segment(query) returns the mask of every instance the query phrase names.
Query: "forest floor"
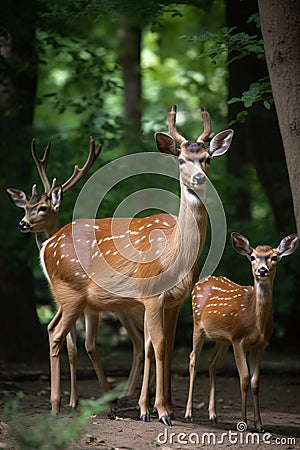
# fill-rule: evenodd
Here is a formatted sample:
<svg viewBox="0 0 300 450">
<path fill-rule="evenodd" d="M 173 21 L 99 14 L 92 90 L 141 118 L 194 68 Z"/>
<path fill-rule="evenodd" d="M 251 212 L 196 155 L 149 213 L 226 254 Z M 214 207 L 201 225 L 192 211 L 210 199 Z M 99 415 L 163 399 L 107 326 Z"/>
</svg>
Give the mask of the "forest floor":
<svg viewBox="0 0 300 450">
<path fill-rule="evenodd" d="M 251 392 L 248 399 L 248 430 L 241 432 L 237 430 L 237 424 L 240 420 L 240 400 L 239 383 L 231 352 L 224 359 L 217 376 L 217 400 L 218 426 L 211 425 L 208 419 L 207 406 L 209 383 L 207 371 L 208 349 L 204 350 L 200 358 L 200 367 L 195 381 L 193 423 L 184 423 L 184 416 L 188 387 L 188 349 L 180 349 L 175 352 L 173 363 L 172 382 L 172 390 L 175 418 L 172 427 L 166 427 L 155 417 L 146 423 L 140 421 L 137 407 L 138 391 L 134 397 L 125 399 L 117 404 L 117 420 L 108 419 L 105 412 L 99 415 L 93 414 L 87 420 L 81 436 L 64 447 L 68 450 L 84 450 L 99 449 L 103 450 L 158 449 L 193 449 L 201 447 L 219 449 L 226 448 L 237 449 L 244 448 L 265 450 L 275 446 L 281 449 L 289 449 L 300 448 L 300 356 L 295 353 L 267 350 L 262 367 L 260 393 L 262 420 L 266 433 L 256 433 L 253 427 L 253 408 Z M 11 415 L 0 417 L 0 449 L 10 450 L 17 449 L 42 449 L 53 450 L 57 448 L 51 442 L 49 431 L 41 426 L 36 429 L 36 422 L 43 417 L 47 409 L 49 398 L 49 382 L 48 369 L 34 366 L 2 365 L 0 386 L 2 407 L 4 391 L 10 391 L 10 397 L 15 397 L 16 392 L 22 392 L 21 409 Z M 116 351 L 103 358 L 103 364 L 113 387 L 126 380 L 130 366 L 130 353 Z M 80 399 L 96 399 L 99 395 L 99 386 L 86 356 L 81 354 L 78 369 L 78 390 Z M 69 393 L 68 370 L 65 359 L 62 364 L 62 389 L 63 393 L 61 414 L 55 423 L 62 423 L 62 430 L 73 422 L 76 427 L 76 415 L 71 419 L 68 410 L 68 397 Z M 35 443 L 35 433 L 43 433 L 43 444 L 23 444 L 26 439 Z M 21 417 L 26 425 L 18 432 Z M 16 444 L 16 433 L 22 434 L 22 439 Z"/>
</svg>

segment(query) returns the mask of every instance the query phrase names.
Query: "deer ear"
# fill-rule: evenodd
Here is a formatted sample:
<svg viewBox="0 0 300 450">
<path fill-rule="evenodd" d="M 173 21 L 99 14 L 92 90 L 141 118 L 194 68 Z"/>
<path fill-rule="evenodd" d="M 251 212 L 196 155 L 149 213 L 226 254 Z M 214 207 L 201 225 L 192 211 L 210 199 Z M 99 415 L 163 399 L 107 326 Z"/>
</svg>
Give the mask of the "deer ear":
<svg viewBox="0 0 300 450">
<path fill-rule="evenodd" d="M 28 199 L 26 194 L 21 190 L 13 188 L 7 188 L 6 190 L 11 200 L 17 207 L 24 208 L 27 203 Z"/>
<path fill-rule="evenodd" d="M 214 136 L 212 140 L 208 149 L 208 153 L 209 153 L 211 157 L 219 156 L 224 154 L 225 153 L 226 153 L 230 146 L 234 132 L 230 129 L 223 131 Z"/>
<path fill-rule="evenodd" d="M 234 231 L 231 235 L 232 245 L 235 250 L 240 254 L 248 257 L 249 258 L 253 250 L 247 238 L 240 234 L 235 232 Z"/>
<path fill-rule="evenodd" d="M 286 256 L 291 254 L 296 250 L 298 243 L 298 238 L 297 234 L 292 234 L 282 239 L 279 245 L 276 250 L 277 250 L 279 256 Z"/>
<path fill-rule="evenodd" d="M 177 148 L 175 140 L 172 137 L 165 133 L 160 132 L 156 132 L 155 135 L 156 146 L 161 153 L 178 157 L 180 152 Z"/>
<path fill-rule="evenodd" d="M 55 211 L 59 211 L 58 210 L 61 204 L 63 196 L 62 186 L 59 184 L 55 186 L 54 186 L 50 193 L 49 194 L 50 197 Z"/>
</svg>

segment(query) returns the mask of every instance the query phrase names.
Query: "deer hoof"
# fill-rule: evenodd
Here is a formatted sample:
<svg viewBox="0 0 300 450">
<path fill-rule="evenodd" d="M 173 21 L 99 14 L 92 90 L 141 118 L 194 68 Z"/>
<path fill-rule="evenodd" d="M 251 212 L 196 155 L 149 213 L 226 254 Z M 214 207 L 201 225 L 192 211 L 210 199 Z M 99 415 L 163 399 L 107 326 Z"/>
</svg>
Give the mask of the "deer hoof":
<svg viewBox="0 0 300 450">
<path fill-rule="evenodd" d="M 213 425 L 217 425 L 218 422 L 217 417 L 212 417 L 210 420 L 210 421 Z"/>
<path fill-rule="evenodd" d="M 171 418 L 168 416 L 161 416 L 159 420 L 162 423 L 167 426 L 173 426 L 172 421 L 171 423 Z"/>
<path fill-rule="evenodd" d="M 145 422 L 150 422 L 150 415 L 148 412 L 147 414 L 143 414 L 140 416 L 140 420 L 144 421 Z"/>
<path fill-rule="evenodd" d="M 192 416 L 185 416 L 184 419 L 185 424 L 186 423 L 190 423 L 194 421 L 193 420 Z"/>
</svg>

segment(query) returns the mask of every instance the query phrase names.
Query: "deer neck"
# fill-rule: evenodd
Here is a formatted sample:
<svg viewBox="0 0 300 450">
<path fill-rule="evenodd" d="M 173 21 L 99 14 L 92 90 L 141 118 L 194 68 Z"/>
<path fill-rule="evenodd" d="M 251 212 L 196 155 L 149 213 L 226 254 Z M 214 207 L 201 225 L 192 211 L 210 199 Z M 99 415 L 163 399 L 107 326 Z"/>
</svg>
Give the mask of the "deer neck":
<svg viewBox="0 0 300 450">
<path fill-rule="evenodd" d="M 50 237 L 47 232 L 36 232 L 35 234 L 35 238 L 38 249 L 40 252 L 43 243 Z"/>
<path fill-rule="evenodd" d="M 254 301 L 255 308 L 255 312 L 257 328 L 259 333 L 264 336 L 266 332 L 268 325 L 272 322 L 273 310 L 273 304 L 272 306 L 273 298 L 273 280 L 271 277 L 267 280 L 255 280 L 254 286 L 254 290 L 255 302 Z"/>
<path fill-rule="evenodd" d="M 58 231 L 60 228 L 59 218 L 58 218 L 57 214 L 56 214 L 52 223 L 49 223 L 47 228 L 45 231 L 37 232 L 35 234 L 36 243 L 39 250 L 40 252 L 43 243 L 48 239 L 54 235 L 56 231 Z"/>
<path fill-rule="evenodd" d="M 196 263 L 204 243 L 205 239 L 207 224 L 207 214 L 205 204 L 205 186 L 201 195 L 201 199 L 194 193 L 190 192 L 185 186 L 181 186 L 181 198 L 177 222 L 177 226 L 174 231 L 175 235 L 173 241 L 175 247 L 177 247 L 176 251 L 182 256 L 181 261 L 184 261 L 184 264 L 191 259 L 195 259 L 195 263 Z"/>
</svg>

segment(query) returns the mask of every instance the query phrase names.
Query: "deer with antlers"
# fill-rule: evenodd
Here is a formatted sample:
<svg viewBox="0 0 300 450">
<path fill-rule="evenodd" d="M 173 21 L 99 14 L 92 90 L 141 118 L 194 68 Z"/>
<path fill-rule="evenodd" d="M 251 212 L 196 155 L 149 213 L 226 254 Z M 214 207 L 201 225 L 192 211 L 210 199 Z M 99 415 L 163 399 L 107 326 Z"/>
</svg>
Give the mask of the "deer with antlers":
<svg viewBox="0 0 300 450">
<path fill-rule="evenodd" d="M 35 139 L 32 140 L 31 147 L 32 155 L 44 188 L 44 194 L 37 194 L 36 184 L 33 185 L 31 196 L 27 196 L 22 190 L 14 188 L 8 188 L 7 192 L 10 198 L 15 205 L 25 210 L 25 215 L 18 225 L 19 230 L 24 233 L 34 232 L 38 249 L 40 250 L 43 242 L 53 235 L 60 227 L 58 214 L 63 194 L 75 185 L 89 170 L 101 152 L 101 144 L 96 149 L 94 140 L 90 138 L 90 148 L 88 157 L 84 165 L 81 169 L 76 165 L 70 178 L 62 185 L 56 183 L 56 178 L 53 179 L 51 187 L 46 171 L 51 147 L 50 142 L 46 147 L 43 157 L 40 159 L 36 152 L 35 143 Z"/>
<path fill-rule="evenodd" d="M 37 155 L 34 138 L 32 141 L 31 146 L 32 155 L 44 188 L 44 194 L 37 194 L 36 185 L 33 185 L 31 197 L 27 196 L 22 190 L 14 188 L 7 189 L 10 198 L 15 205 L 25 210 L 25 215 L 18 225 L 19 230 L 24 233 L 35 233 L 36 242 L 39 250 L 44 242 L 59 230 L 59 210 L 64 193 L 70 189 L 85 176 L 98 157 L 101 151 L 101 144 L 96 149 L 94 139 L 91 137 L 89 154 L 84 166 L 80 169 L 76 165 L 70 178 L 63 184 L 57 184 L 54 177 L 51 187 L 47 174 L 47 167 L 51 146 L 49 142 L 41 159 Z M 126 312 L 118 311 L 117 316 L 128 333 L 133 343 L 133 361 L 128 380 L 127 395 L 132 395 L 136 388 L 142 369 L 144 350 L 143 323 L 144 309 L 141 305 Z M 85 346 L 93 364 L 102 392 L 109 392 L 110 388 L 105 376 L 98 354 L 96 340 L 99 316 L 98 312 L 85 311 L 85 317 L 86 339 Z M 69 408 L 75 409 L 78 402 L 76 383 L 76 362 L 77 358 L 76 337 L 76 330 L 74 326 L 67 336 L 67 347 L 70 366 L 71 384 Z"/>
<path fill-rule="evenodd" d="M 43 244 L 40 255 L 41 264 L 50 286 L 51 291 L 60 311 L 48 328 L 50 349 L 51 385 L 51 402 L 53 412 L 60 412 L 60 351 L 65 338 L 80 315 L 84 310 L 113 311 L 123 308 L 128 309 L 141 303 L 145 308 L 145 358 L 143 382 L 139 402 L 141 420 L 149 421 L 149 382 L 152 357 L 154 352 L 156 367 L 156 390 L 155 405 L 160 421 L 171 426 L 170 383 L 171 354 L 173 349 L 176 326 L 180 306 L 192 288 L 198 273 L 197 260 L 205 239 L 207 218 L 204 200 L 211 159 L 226 152 L 230 146 L 233 130 L 222 131 L 212 138 L 208 149 L 204 143 L 212 137 L 209 114 L 203 110 L 204 130 L 195 142 L 189 142 L 176 131 L 176 107 L 174 106 L 168 116 L 169 134 L 155 133 L 156 145 L 163 154 L 172 155 L 177 159 L 180 173 L 181 196 L 178 217 L 163 213 L 144 218 L 78 219 L 62 228 Z"/>
<path fill-rule="evenodd" d="M 251 263 L 254 286 L 241 286 L 222 276 L 217 277 L 211 276 L 197 282 L 192 292 L 193 328 L 193 347 L 190 357 L 190 363 L 189 367 L 190 375 L 189 391 L 185 415 L 185 421 L 192 421 L 192 410 L 193 388 L 199 354 L 201 350 L 206 336 L 217 342 L 210 357 L 209 366 L 210 385 L 209 404 L 209 418 L 213 424 L 217 424 L 216 405 L 216 371 L 218 362 L 232 344 L 235 361 L 239 375 L 242 400 L 242 420 L 247 423 L 246 407 L 248 386 L 250 380 L 254 401 L 254 426 L 259 431 L 263 431 L 258 397 L 260 369 L 264 351 L 270 340 L 273 330 L 273 315 L 272 308 L 273 286 L 277 265 L 281 258 L 294 252 L 298 244 L 298 238 L 295 233 L 283 238 L 276 249 L 266 245 L 260 245 L 255 248 L 251 247 L 249 241 L 243 235 L 234 232 L 231 236 L 233 248 L 240 254 L 246 256 Z M 246 358 L 247 350 L 250 354 L 250 378 Z"/>
</svg>

